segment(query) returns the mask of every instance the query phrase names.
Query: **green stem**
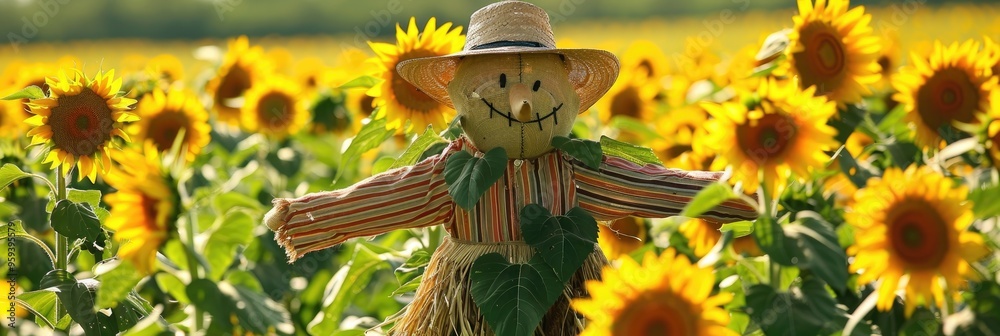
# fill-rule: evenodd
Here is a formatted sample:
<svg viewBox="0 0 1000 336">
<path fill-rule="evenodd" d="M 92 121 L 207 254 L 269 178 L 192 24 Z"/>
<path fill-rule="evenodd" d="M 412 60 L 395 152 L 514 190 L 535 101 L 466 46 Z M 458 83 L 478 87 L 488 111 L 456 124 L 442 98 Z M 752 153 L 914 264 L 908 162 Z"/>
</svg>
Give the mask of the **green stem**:
<svg viewBox="0 0 1000 336">
<path fill-rule="evenodd" d="M 55 265 L 56 269 L 66 271 L 68 267 L 68 242 L 67 238 L 56 231 L 55 236 L 56 251 L 55 252 L 56 261 Z M 56 168 L 56 186 L 55 190 L 56 202 L 67 199 L 67 186 L 66 177 L 63 173 L 62 167 L 61 165 Z M 58 319 L 66 313 L 65 306 L 56 300 L 55 305 L 56 315 L 56 319 L 55 323 L 58 324 Z"/>
<path fill-rule="evenodd" d="M 765 184 L 760 187 L 760 203 L 761 215 L 774 219 L 776 214 L 775 215 L 774 203 L 772 199 L 771 191 L 769 191 Z M 781 287 L 781 267 L 779 263 L 769 259 L 770 270 L 769 275 L 770 277 L 769 282 L 773 287 L 777 289 Z"/>
<path fill-rule="evenodd" d="M 185 244 L 187 245 L 186 252 L 188 267 L 191 277 L 191 281 L 201 278 L 200 268 L 195 255 L 195 237 L 194 233 L 196 225 L 196 217 L 192 211 L 188 221 L 186 221 L 188 225 L 185 229 Z M 193 305 L 194 313 L 194 330 L 199 331 L 203 329 L 204 317 L 204 313 L 197 305 Z"/>
</svg>

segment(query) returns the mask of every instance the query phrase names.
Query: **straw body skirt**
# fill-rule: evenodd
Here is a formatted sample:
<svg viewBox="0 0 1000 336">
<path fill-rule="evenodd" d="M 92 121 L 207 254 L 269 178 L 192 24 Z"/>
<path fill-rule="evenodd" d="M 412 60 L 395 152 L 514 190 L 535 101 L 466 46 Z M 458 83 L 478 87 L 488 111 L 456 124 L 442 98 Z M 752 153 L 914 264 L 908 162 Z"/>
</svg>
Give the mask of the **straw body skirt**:
<svg viewBox="0 0 1000 336">
<path fill-rule="evenodd" d="M 490 253 L 499 253 L 513 263 L 527 263 L 534 253 L 533 249 L 523 242 L 482 243 L 459 240 L 448 237 L 433 255 L 414 300 L 397 319 L 389 334 L 396 336 L 481 335 L 490 336 L 494 334 L 482 316 L 470 293 L 472 287 L 470 277 L 472 265 L 478 257 Z M 563 295 L 549 310 L 536 330 L 534 335 L 578 335 L 584 328 L 585 319 L 570 308 L 569 300 L 587 296 L 585 281 L 600 279 L 601 269 L 609 262 L 596 245 L 595 250 L 573 276 L 564 290 Z"/>
</svg>

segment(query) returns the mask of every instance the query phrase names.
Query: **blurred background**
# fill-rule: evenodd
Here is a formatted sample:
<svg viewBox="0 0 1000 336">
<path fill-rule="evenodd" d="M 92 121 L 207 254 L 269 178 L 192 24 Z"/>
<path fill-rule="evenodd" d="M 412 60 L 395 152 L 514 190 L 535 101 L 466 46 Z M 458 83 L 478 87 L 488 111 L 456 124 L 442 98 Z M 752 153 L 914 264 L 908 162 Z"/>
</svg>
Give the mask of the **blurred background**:
<svg viewBox="0 0 1000 336">
<path fill-rule="evenodd" d="M 90 64 L 99 60 L 106 66 L 116 66 L 120 55 L 140 53 L 149 55 L 171 50 L 187 64 L 191 55 L 177 52 L 180 46 L 220 44 L 223 38 L 244 35 L 265 47 L 279 45 L 294 48 L 292 55 L 332 56 L 349 46 L 367 50 L 366 41 L 390 41 L 396 24 L 416 16 L 419 26 L 431 16 L 466 27 L 470 13 L 491 1 L 484 0 L 443 2 L 418 0 L 330 1 L 308 0 L 284 1 L 256 0 L 185 0 L 169 1 L 147 0 L 120 1 L 110 0 L 0 0 L 0 28 L 5 46 L 0 49 L 0 65 L 17 58 L 51 62 L 70 52 Z M 684 37 L 702 37 L 701 45 L 722 52 L 757 42 L 768 32 L 790 27 L 796 1 L 788 0 L 713 0 L 703 1 L 605 0 L 540 0 L 534 2 L 549 11 L 557 37 L 565 47 L 600 47 L 616 51 L 625 47 L 630 40 L 649 39 L 669 53 L 684 50 Z M 866 5 L 873 15 L 873 27 L 877 33 L 898 34 L 905 49 L 922 47 L 909 44 L 913 41 L 956 40 L 987 35 L 995 37 L 1000 33 L 1000 21 L 991 19 L 998 13 L 996 1 L 981 0 L 959 1 L 930 0 L 870 1 L 852 1 L 852 6 Z M 725 21 L 723 25 L 711 25 L 716 21 Z"/>
</svg>

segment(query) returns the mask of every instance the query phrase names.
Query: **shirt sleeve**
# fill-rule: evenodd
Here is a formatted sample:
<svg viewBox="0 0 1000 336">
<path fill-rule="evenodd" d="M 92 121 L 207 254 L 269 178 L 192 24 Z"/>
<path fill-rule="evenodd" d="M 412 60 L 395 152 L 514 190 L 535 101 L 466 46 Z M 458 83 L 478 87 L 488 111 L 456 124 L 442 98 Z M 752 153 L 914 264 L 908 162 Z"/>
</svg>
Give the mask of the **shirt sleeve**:
<svg viewBox="0 0 1000 336">
<path fill-rule="evenodd" d="M 334 246 L 352 238 L 371 236 L 395 230 L 431 226 L 448 221 L 452 217 L 453 203 L 443 176 L 444 162 L 447 156 L 447 152 L 430 157 L 413 166 L 390 170 L 361 181 L 345 189 L 315 193 L 292 199 L 276 199 L 272 211 L 265 218 L 265 222 L 277 232 L 276 241 L 285 248 L 290 261 L 294 261 L 306 253 Z"/>
<path fill-rule="evenodd" d="M 575 168 L 575 178 L 577 186 L 577 199 L 580 207 L 588 211 L 598 220 L 609 221 L 629 216 L 649 218 L 661 218 L 679 215 L 683 209 L 703 187 L 716 181 L 722 176 L 722 172 L 689 171 L 668 168 L 651 164 L 641 166 L 617 157 L 605 156 L 599 168 L 595 170 L 577 160 L 572 160 Z M 700 216 L 700 218 L 721 223 L 755 219 L 758 215 L 752 207 L 740 201 L 727 201 Z"/>
</svg>

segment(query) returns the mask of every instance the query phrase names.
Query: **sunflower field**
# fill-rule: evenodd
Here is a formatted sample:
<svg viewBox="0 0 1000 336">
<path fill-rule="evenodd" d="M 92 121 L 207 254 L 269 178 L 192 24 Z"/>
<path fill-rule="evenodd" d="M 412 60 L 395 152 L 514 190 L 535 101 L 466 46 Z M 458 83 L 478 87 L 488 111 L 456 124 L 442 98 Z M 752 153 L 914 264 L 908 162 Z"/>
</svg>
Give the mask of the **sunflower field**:
<svg viewBox="0 0 1000 336">
<path fill-rule="evenodd" d="M 844 0 L 799 0 L 792 10 L 752 11 L 735 1 L 733 7 L 704 17 L 624 23 L 593 21 L 554 24 L 558 47 L 604 49 L 618 56 L 622 70 L 612 88 L 573 124 L 572 139 L 585 139 L 642 163 L 693 171 L 725 171 L 724 180 L 706 186 L 677 216 L 655 219 L 628 217 L 600 224 L 596 242 L 611 263 L 571 306 L 588 321 L 584 335 L 998 335 L 1000 331 L 1000 26 L 997 4 L 931 4 L 909 0 L 886 6 L 863 6 Z M 0 54 L 0 217 L 7 228 L 8 252 L 0 269 L 6 281 L 4 333 L 18 335 L 141 335 L 182 334 L 379 335 L 388 333 L 422 282 L 431 257 L 447 235 L 442 227 L 399 230 L 347 242 L 300 256 L 289 256 L 263 219 L 275 199 L 346 188 L 373 175 L 408 166 L 440 152 L 463 134 L 454 112 L 401 78 L 395 65 L 409 59 L 450 54 L 463 50 L 466 23 L 406 16 L 389 37 L 358 45 L 347 42 L 354 37 L 233 38 L 192 42 L 137 40 L 33 42 Z M 698 217 L 719 204 L 740 201 L 757 211 L 756 220 L 717 224 Z M 516 320 L 488 320 L 499 335 L 517 335 Z"/>
</svg>

